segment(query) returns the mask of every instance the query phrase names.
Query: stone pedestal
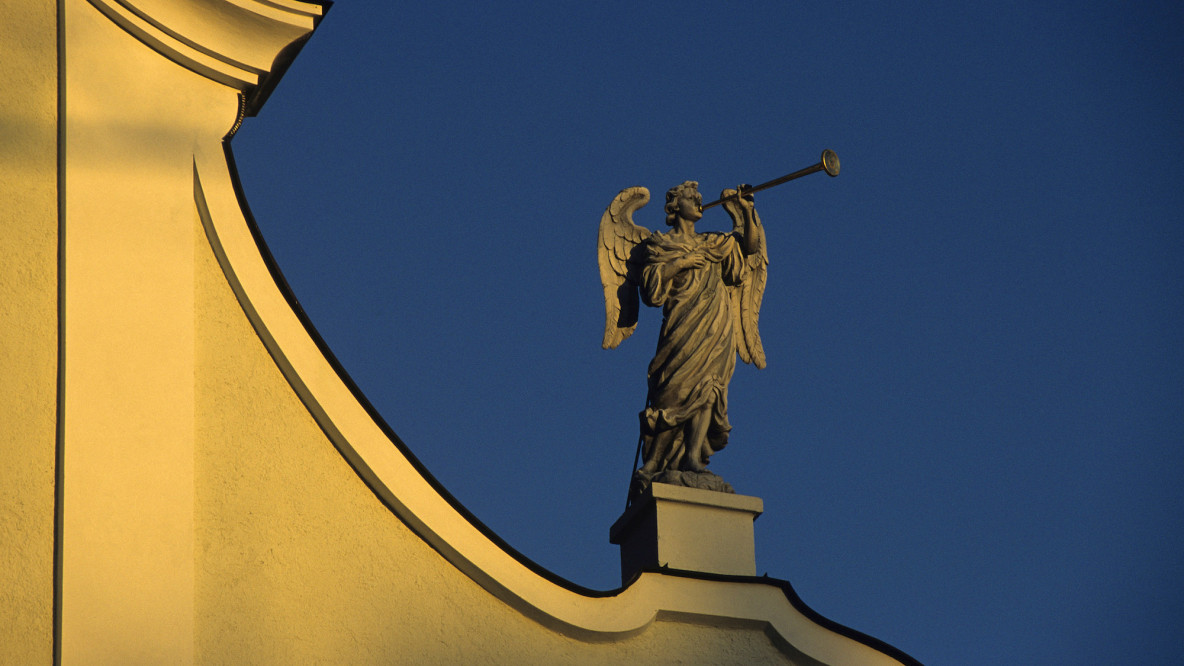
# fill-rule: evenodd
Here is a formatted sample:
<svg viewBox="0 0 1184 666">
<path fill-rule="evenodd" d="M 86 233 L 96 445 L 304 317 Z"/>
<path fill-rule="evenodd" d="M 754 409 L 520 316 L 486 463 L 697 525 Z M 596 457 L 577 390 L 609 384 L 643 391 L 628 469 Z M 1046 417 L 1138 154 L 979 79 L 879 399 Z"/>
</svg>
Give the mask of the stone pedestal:
<svg viewBox="0 0 1184 666">
<path fill-rule="evenodd" d="M 756 576 L 753 521 L 764 511 L 761 498 L 655 483 L 632 504 L 610 529 L 610 542 L 621 546 L 622 582 L 627 582 L 641 569 L 667 566 L 673 569 L 732 575 Z"/>
</svg>

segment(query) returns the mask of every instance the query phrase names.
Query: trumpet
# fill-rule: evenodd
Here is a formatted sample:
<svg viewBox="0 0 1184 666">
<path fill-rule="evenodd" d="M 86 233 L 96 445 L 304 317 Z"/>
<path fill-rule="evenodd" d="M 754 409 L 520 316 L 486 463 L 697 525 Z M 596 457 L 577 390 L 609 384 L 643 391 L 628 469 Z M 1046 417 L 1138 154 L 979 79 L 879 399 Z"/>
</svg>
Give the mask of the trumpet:
<svg viewBox="0 0 1184 666">
<path fill-rule="evenodd" d="M 822 152 L 821 159 L 818 163 L 756 186 L 742 186 L 736 193 L 701 206 L 701 211 L 721 204 L 728 200 L 735 199 L 742 196 L 758 192 L 819 171 L 824 171 L 833 178 L 839 174 L 840 164 L 837 154 L 831 150 L 827 149 Z"/>
</svg>

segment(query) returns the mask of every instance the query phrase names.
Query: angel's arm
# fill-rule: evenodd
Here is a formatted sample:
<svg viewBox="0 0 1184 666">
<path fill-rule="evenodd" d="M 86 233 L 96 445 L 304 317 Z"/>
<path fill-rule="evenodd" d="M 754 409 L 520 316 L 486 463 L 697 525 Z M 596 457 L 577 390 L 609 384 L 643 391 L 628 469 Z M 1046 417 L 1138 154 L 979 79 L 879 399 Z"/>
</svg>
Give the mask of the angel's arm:
<svg viewBox="0 0 1184 666">
<path fill-rule="evenodd" d="M 754 196 L 750 193 L 742 196 L 725 201 L 723 205 L 726 211 L 732 219 L 734 231 L 737 235 L 741 248 L 746 256 L 760 251 L 763 244 L 763 230 L 755 210 Z M 721 194 L 721 199 L 735 194 L 737 190 L 729 188 L 724 190 Z M 748 186 L 741 185 L 739 190 Z"/>
<path fill-rule="evenodd" d="M 764 369 L 766 361 L 758 326 L 759 314 L 767 277 L 768 258 L 763 227 L 752 203 L 752 198 L 749 194 L 738 202 L 734 199 L 723 204 L 733 221 L 735 234 L 742 254 L 734 265 L 739 274 L 732 288 L 734 325 L 736 332 L 737 351 L 742 361 Z M 736 190 L 725 190 L 721 197 L 733 194 Z"/>
<path fill-rule="evenodd" d="M 646 269 L 646 279 L 642 284 L 643 288 L 653 293 L 666 290 L 655 285 L 667 285 L 681 272 L 688 269 L 700 268 L 707 264 L 708 260 L 701 252 L 693 251 L 663 262 L 647 264 Z M 660 305 L 664 298 L 659 300 L 652 297 L 650 305 Z M 651 283 L 656 286 L 651 288 Z"/>
</svg>

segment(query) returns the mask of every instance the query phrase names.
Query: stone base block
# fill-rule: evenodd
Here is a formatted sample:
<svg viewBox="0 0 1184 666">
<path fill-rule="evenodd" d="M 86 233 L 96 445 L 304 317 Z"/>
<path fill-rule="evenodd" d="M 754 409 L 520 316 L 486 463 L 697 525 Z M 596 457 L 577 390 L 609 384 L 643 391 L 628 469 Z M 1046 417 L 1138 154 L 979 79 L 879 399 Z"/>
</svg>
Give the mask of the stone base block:
<svg viewBox="0 0 1184 666">
<path fill-rule="evenodd" d="M 622 580 L 627 582 L 642 569 L 666 566 L 675 569 L 733 575 L 756 575 L 753 521 L 764 511 L 761 498 L 655 483 L 635 501 L 610 529 L 610 542 L 621 546 Z"/>
</svg>

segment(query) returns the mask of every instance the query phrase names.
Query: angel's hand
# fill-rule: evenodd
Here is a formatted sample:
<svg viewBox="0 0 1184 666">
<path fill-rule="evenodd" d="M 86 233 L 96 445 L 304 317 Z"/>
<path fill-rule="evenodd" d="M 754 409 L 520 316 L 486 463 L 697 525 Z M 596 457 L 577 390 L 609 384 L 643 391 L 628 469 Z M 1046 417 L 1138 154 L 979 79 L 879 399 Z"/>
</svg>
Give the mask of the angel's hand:
<svg viewBox="0 0 1184 666">
<path fill-rule="evenodd" d="M 694 268 L 700 268 L 707 264 L 707 260 L 702 253 L 694 252 L 683 256 L 677 260 L 676 265 L 679 271 Z"/>
<path fill-rule="evenodd" d="M 736 190 L 742 193 L 736 200 L 741 208 L 750 212 L 754 209 L 754 196 L 751 190 L 751 186 L 747 184 L 740 184 Z"/>
<path fill-rule="evenodd" d="M 722 191 L 720 197 L 723 201 L 723 206 L 726 212 L 735 220 L 747 213 L 751 213 L 754 209 L 754 198 L 752 192 L 747 192 L 740 196 L 736 196 L 738 192 L 743 192 L 751 186 L 745 185 L 740 185 L 739 188 L 727 188 Z"/>
</svg>

